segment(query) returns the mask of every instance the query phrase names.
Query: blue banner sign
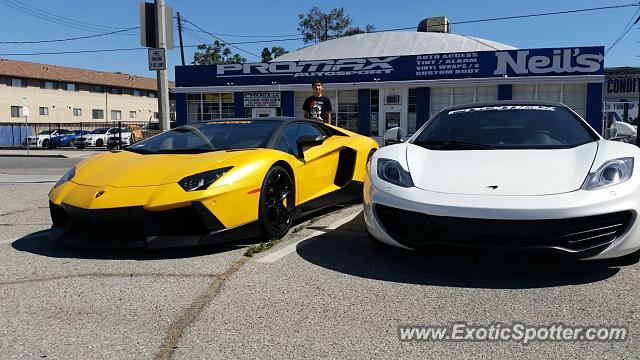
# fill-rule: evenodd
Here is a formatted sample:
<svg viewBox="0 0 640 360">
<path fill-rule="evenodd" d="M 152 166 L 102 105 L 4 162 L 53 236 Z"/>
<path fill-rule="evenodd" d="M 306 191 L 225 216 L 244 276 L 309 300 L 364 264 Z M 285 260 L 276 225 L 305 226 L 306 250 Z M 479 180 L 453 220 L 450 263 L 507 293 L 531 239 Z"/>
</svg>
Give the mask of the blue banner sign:
<svg viewBox="0 0 640 360">
<path fill-rule="evenodd" d="M 383 81 L 401 81 L 504 77 L 595 75 L 604 75 L 604 47 L 590 47 L 531 49 L 436 54 L 321 60 L 316 60 L 194 66 L 176 66 L 176 81 L 178 87 L 203 86 L 297 84 L 310 83 L 312 79 L 318 78 L 327 83 L 345 83 Z"/>
</svg>

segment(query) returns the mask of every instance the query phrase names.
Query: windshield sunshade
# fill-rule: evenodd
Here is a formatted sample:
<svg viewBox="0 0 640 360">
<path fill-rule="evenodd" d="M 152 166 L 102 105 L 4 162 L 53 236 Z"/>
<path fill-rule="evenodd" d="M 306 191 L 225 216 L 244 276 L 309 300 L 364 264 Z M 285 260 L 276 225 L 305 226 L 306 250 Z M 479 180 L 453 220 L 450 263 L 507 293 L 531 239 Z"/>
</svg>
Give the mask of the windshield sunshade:
<svg viewBox="0 0 640 360">
<path fill-rule="evenodd" d="M 266 120 L 253 121 L 235 120 L 219 121 L 183 126 L 155 136 L 130 146 L 128 150 L 134 152 L 145 154 L 163 153 L 192 154 L 221 150 L 236 149 L 258 148 L 265 147 L 279 123 L 278 121 Z"/>
</svg>

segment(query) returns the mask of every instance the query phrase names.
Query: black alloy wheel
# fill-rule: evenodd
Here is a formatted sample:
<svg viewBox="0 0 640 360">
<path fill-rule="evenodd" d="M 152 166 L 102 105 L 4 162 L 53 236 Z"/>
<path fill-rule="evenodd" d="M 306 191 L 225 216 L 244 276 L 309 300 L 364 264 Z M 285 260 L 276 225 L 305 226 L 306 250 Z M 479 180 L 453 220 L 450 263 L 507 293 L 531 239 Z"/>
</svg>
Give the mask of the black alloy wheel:
<svg viewBox="0 0 640 360">
<path fill-rule="evenodd" d="M 265 235 L 274 238 L 282 238 L 288 231 L 292 224 L 295 211 L 295 196 L 293 180 L 288 172 L 283 167 L 275 165 L 267 173 L 263 182 L 261 191 L 259 209 L 259 216 Z"/>
<path fill-rule="evenodd" d="M 44 148 L 48 148 L 50 143 L 49 139 L 44 139 L 42 142 L 42 147 Z"/>
<path fill-rule="evenodd" d="M 95 144 L 97 148 L 98 147 L 102 147 L 103 145 L 103 140 L 101 139 L 97 139 Z"/>
</svg>

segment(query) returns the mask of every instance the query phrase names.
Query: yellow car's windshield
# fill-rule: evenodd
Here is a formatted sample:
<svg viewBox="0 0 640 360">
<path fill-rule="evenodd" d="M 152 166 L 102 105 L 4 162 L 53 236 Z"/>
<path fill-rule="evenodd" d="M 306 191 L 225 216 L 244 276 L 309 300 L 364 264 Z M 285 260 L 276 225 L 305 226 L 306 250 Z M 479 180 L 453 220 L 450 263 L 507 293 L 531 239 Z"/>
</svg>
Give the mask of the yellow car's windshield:
<svg viewBox="0 0 640 360">
<path fill-rule="evenodd" d="M 148 154 L 159 153 L 199 153 L 220 150 L 237 149 L 258 148 L 265 147 L 280 122 L 272 120 L 228 120 L 181 126 L 132 145 L 127 150 L 135 152 Z"/>
</svg>

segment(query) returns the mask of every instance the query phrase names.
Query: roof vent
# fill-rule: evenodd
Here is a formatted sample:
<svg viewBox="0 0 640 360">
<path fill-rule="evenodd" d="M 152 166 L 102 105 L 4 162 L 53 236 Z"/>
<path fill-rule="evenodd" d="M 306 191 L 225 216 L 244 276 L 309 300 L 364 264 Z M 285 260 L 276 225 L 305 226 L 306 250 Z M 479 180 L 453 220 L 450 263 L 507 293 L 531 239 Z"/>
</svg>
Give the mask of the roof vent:
<svg viewBox="0 0 640 360">
<path fill-rule="evenodd" d="M 444 16 L 436 17 L 428 18 L 423 20 L 419 23 L 417 31 L 420 32 L 430 32 L 449 33 L 450 31 L 449 23 L 448 19 Z"/>
</svg>

